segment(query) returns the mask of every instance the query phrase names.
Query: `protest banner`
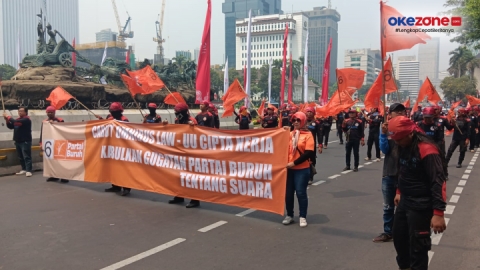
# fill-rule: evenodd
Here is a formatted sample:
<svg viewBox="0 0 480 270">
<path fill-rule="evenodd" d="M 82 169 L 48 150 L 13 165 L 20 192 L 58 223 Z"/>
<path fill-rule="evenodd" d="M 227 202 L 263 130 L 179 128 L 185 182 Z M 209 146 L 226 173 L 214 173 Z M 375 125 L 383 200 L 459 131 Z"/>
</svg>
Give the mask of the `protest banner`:
<svg viewBox="0 0 480 270">
<path fill-rule="evenodd" d="M 44 176 L 90 182 L 109 182 L 113 184 L 134 189 L 240 207 L 251 208 L 283 215 L 286 183 L 286 166 L 288 159 L 289 132 L 282 129 L 260 129 L 244 131 L 232 130 L 223 130 L 187 125 L 148 125 L 120 122 L 112 120 L 99 120 L 79 123 L 47 123 L 43 124 Z"/>
</svg>

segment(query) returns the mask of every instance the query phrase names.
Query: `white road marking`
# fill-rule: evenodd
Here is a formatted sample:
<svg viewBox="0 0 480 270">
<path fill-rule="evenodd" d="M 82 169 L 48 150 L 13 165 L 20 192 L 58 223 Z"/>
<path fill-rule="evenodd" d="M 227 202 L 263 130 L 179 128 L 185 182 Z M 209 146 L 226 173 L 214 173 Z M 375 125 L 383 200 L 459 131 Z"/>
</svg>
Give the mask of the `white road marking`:
<svg viewBox="0 0 480 270">
<path fill-rule="evenodd" d="M 358 168 L 363 168 L 365 166 L 363 165 L 359 165 Z"/>
<path fill-rule="evenodd" d="M 349 170 L 341 172 L 343 174 L 347 174 L 351 172 L 352 172 L 352 170 Z"/>
<path fill-rule="evenodd" d="M 443 235 L 443 233 L 436 234 L 435 235 L 432 231 L 431 240 L 432 245 L 439 245 L 441 239 Z M 447 226 L 450 219 L 449 218 L 445 218 L 445 222 Z"/>
<path fill-rule="evenodd" d="M 178 238 L 176 239 L 171 241 L 151 249 L 141 253 L 114 264 L 101 269 L 102 270 L 116 270 L 140 260 L 152 255 L 169 248 L 174 246 L 187 240 L 183 238 Z"/>
<path fill-rule="evenodd" d="M 429 261 L 428 263 L 429 265 L 434 254 L 434 252 L 430 251 L 428 251 L 428 253 Z"/>
<path fill-rule="evenodd" d="M 475 153 L 473 157 L 478 157 L 480 155 L 477 153 Z"/>
<path fill-rule="evenodd" d="M 326 183 L 326 181 L 322 181 L 324 180 L 320 181 L 319 181 L 312 184 L 313 186 L 317 186 L 321 184 Z"/>
<path fill-rule="evenodd" d="M 460 180 L 458 184 L 460 186 L 465 186 L 467 181 L 465 180 Z"/>
<path fill-rule="evenodd" d="M 456 187 L 455 191 L 454 192 L 454 193 L 459 194 L 461 194 L 463 192 L 463 188 L 461 187 Z"/>
<path fill-rule="evenodd" d="M 462 174 L 462 179 L 468 179 L 469 177 L 469 175 L 468 174 L 464 174 L 463 176 Z"/>
<path fill-rule="evenodd" d="M 470 174 L 471 172 L 471 170 L 465 170 L 465 174 Z"/>
<path fill-rule="evenodd" d="M 220 221 L 218 222 L 217 222 L 205 227 L 198 230 L 200 232 L 207 232 L 218 227 L 223 225 L 229 222 L 225 221 Z"/>
<path fill-rule="evenodd" d="M 371 162 L 366 162 L 368 163 L 364 163 L 364 165 L 369 165 L 373 163 Z"/>
<path fill-rule="evenodd" d="M 236 216 L 241 217 L 245 216 L 256 211 L 255 209 L 248 209 L 238 214 L 236 214 Z"/>
<path fill-rule="evenodd" d="M 473 166 L 467 166 L 467 169 L 472 170 L 473 168 Z"/>
<path fill-rule="evenodd" d="M 449 201 L 451 203 L 458 203 L 458 201 L 460 197 L 459 195 L 452 195 Z"/>
<path fill-rule="evenodd" d="M 471 166 L 475 165 L 475 162 L 470 162 L 469 165 L 473 165 Z"/>
<path fill-rule="evenodd" d="M 341 176 L 342 175 L 335 174 L 337 175 L 333 175 L 329 177 L 327 178 L 329 179 L 334 179 Z"/>
<path fill-rule="evenodd" d="M 447 205 L 446 208 L 445 214 L 449 214 L 449 215 L 453 214 L 455 207 L 456 206 L 451 205 Z"/>
<path fill-rule="evenodd" d="M 475 157 L 471 159 L 471 162 L 476 162 L 477 160 L 477 158 Z"/>
</svg>

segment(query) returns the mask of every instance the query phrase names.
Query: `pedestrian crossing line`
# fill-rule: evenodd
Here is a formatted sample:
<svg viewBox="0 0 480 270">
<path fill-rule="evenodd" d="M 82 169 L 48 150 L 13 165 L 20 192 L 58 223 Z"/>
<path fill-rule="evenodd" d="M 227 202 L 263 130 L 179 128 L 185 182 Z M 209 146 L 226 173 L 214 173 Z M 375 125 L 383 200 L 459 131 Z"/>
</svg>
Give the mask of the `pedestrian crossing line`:
<svg viewBox="0 0 480 270">
<path fill-rule="evenodd" d="M 373 163 L 371 162 L 366 162 L 368 163 L 364 163 L 364 165 L 369 165 Z"/>
<path fill-rule="evenodd" d="M 325 183 L 327 182 L 322 180 L 317 182 L 316 182 L 311 185 L 316 186 L 317 186 L 321 184 Z"/>
<path fill-rule="evenodd" d="M 466 167 L 468 168 L 466 169 L 472 170 L 473 168 L 474 167 L 470 165 Z"/>
<path fill-rule="evenodd" d="M 429 261 L 428 263 L 429 265 L 434 254 L 434 252 L 432 251 L 428 251 L 428 253 Z"/>
<path fill-rule="evenodd" d="M 451 205 L 447 205 L 446 208 L 445 214 L 447 214 L 452 215 L 454 211 L 455 207 L 456 206 Z"/>
<path fill-rule="evenodd" d="M 458 184 L 460 186 L 465 186 L 467 181 L 465 180 L 460 180 Z"/>
<path fill-rule="evenodd" d="M 333 176 L 328 177 L 328 179 L 334 179 L 341 176 L 342 175 L 337 174 L 335 175 L 331 175 Z"/>
<path fill-rule="evenodd" d="M 456 194 L 461 194 L 463 191 L 463 187 L 456 187 L 455 191 L 453 192 Z"/>
<path fill-rule="evenodd" d="M 460 197 L 459 195 L 452 195 L 449 201 L 451 203 L 458 203 L 458 201 Z"/>
<path fill-rule="evenodd" d="M 462 174 L 462 179 L 466 179 L 466 181 L 469 177 L 469 175 L 468 174 L 464 174 L 463 176 Z"/>
<path fill-rule="evenodd" d="M 443 235 L 443 233 L 436 234 L 432 233 L 431 237 L 431 241 L 432 245 L 439 245 L 441 239 Z M 447 226 L 448 226 L 448 225 L 450 218 L 445 218 L 445 222 Z"/>
<path fill-rule="evenodd" d="M 255 209 L 248 209 L 238 214 L 235 215 L 238 217 L 243 217 L 247 215 L 256 211 Z"/>
<path fill-rule="evenodd" d="M 359 165 L 358 168 L 363 168 L 365 166 L 363 165 Z"/>
<path fill-rule="evenodd" d="M 471 166 L 475 165 L 475 162 L 470 162 L 469 165 L 473 165 Z"/>
<path fill-rule="evenodd" d="M 349 170 L 341 172 L 341 174 L 347 174 L 351 172 L 352 172 L 352 170 Z"/>
<path fill-rule="evenodd" d="M 471 170 L 467 170 L 469 169 L 465 170 L 465 174 L 470 174 L 471 172 Z"/>
</svg>

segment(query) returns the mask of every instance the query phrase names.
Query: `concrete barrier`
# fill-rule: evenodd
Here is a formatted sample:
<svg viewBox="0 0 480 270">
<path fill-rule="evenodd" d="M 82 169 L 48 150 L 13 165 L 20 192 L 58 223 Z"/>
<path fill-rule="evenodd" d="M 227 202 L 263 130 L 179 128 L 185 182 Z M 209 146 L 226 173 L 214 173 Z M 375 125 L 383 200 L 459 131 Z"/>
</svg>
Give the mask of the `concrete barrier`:
<svg viewBox="0 0 480 270">
<path fill-rule="evenodd" d="M 13 141 L 13 131 L 7 128 L 5 121 L 1 121 L 0 130 L 0 175 L 5 175 L 12 174 L 21 170 L 16 151 L 15 145 Z M 43 167 L 43 161 L 41 149 L 39 145 L 40 130 L 42 125 L 42 121 L 47 118 L 45 110 L 29 110 L 29 115 L 32 121 L 32 161 L 34 170 L 41 170 Z M 83 122 L 97 119 L 91 114 L 84 110 L 60 110 L 56 112 L 56 116 L 62 118 L 67 122 Z M 235 116 L 220 118 L 220 129 L 238 129 L 238 125 L 234 122 Z M 143 122 L 143 118 L 140 114 L 138 110 L 129 110 L 124 110 L 124 115 L 128 118 L 130 122 L 137 123 Z M 156 111 L 162 118 L 162 120 L 167 120 L 172 124 L 175 119 L 175 115 L 173 110 L 164 109 Z M 92 112 L 105 118 L 109 114 L 108 110 L 92 110 Z M 7 111 L 8 114 L 15 118 L 19 117 L 17 111 Z M 198 110 L 189 110 L 193 117 L 201 111 Z M 218 111 L 220 116 L 223 114 L 223 111 Z M 142 113 L 148 114 L 147 110 Z"/>
</svg>

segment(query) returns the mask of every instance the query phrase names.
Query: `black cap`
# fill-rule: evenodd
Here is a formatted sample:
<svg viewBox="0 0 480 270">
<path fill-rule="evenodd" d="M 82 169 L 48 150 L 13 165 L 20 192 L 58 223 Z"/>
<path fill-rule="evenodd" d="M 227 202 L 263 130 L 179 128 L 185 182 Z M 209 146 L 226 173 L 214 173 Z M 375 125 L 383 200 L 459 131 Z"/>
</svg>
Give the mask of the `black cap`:
<svg viewBox="0 0 480 270">
<path fill-rule="evenodd" d="M 389 108 L 389 113 L 400 111 L 405 111 L 406 109 L 404 105 L 400 103 L 396 103 L 392 104 Z"/>
</svg>

